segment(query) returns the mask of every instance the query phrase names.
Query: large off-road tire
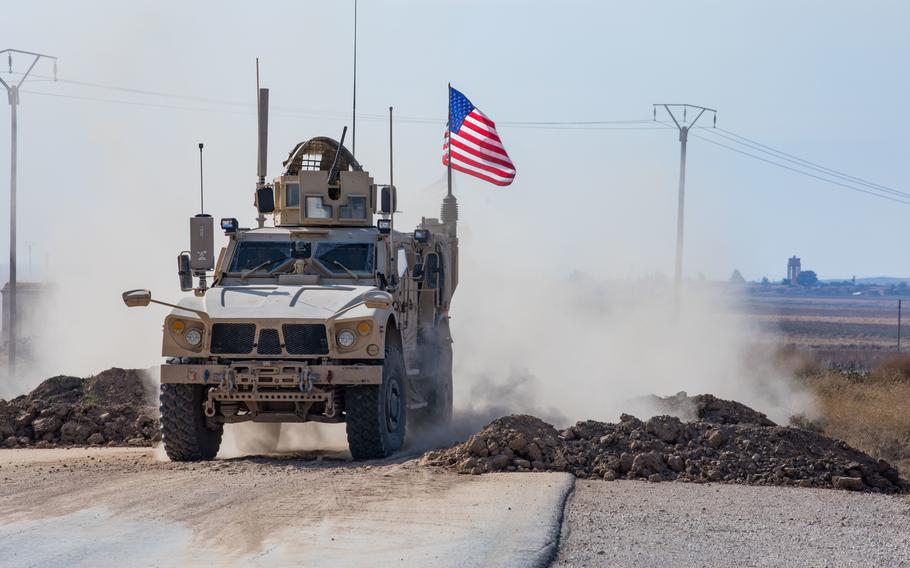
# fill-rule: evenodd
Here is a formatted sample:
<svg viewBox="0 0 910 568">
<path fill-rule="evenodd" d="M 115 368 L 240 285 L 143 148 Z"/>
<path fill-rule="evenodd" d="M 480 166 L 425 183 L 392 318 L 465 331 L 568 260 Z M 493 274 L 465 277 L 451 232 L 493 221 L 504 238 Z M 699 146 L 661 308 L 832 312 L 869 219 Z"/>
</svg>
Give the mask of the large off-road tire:
<svg viewBox="0 0 910 568">
<path fill-rule="evenodd" d="M 193 461 L 213 459 L 217 453 L 221 442 L 223 425 L 209 425 L 204 414 L 205 387 L 201 385 L 177 384 L 161 384 L 160 396 L 161 429 L 164 448 L 169 458 L 174 461 Z"/>
<path fill-rule="evenodd" d="M 418 389 L 420 398 L 427 402 L 425 406 L 414 411 L 413 417 L 420 427 L 433 427 L 446 425 L 452 420 L 453 398 L 452 370 L 453 362 L 452 343 L 447 322 L 442 322 L 435 329 L 421 349 L 420 367 L 423 374 L 419 382 L 415 381 L 412 385 Z"/>
<path fill-rule="evenodd" d="M 453 409 L 453 376 L 452 372 L 453 356 L 451 340 L 443 340 L 437 347 L 438 353 L 430 390 L 427 397 L 426 418 L 428 423 L 432 425 L 446 425 L 451 422 Z"/>
<path fill-rule="evenodd" d="M 382 385 L 351 386 L 346 389 L 345 398 L 346 430 L 350 450 L 354 460 L 381 459 L 389 456 L 401 448 L 404 441 L 407 422 L 407 382 L 400 347 L 393 341 L 386 348 Z"/>
</svg>

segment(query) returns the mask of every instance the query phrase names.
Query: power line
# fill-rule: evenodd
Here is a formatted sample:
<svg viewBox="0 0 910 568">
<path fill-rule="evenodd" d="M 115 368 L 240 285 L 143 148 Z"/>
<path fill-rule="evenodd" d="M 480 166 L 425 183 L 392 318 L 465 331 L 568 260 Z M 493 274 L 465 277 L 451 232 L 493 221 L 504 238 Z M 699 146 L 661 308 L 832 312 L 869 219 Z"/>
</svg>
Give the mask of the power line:
<svg viewBox="0 0 910 568">
<path fill-rule="evenodd" d="M 776 157 L 792 163 L 798 164 L 816 171 L 862 185 L 904 197 L 910 198 L 910 194 L 901 191 L 890 187 L 879 184 L 835 170 L 774 148 L 722 128 L 717 128 L 720 132 L 710 130 L 706 131 L 734 142 Z"/>
<path fill-rule="evenodd" d="M 33 95 L 45 96 L 83 101 L 97 102 L 138 106 L 175 110 L 199 111 L 208 112 L 224 112 L 234 114 L 248 114 L 242 111 L 232 111 L 224 109 L 216 109 L 200 107 L 189 107 L 145 102 L 98 98 L 74 95 L 68 95 L 29 90 L 21 92 Z"/>
<path fill-rule="evenodd" d="M 514 128 L 556 130 L 664 130 L 664 127 L 651 127 L 644 124 L 652 121 L 644 120 L 642 121 L 604 121 L 570 122 L 563 126 L 556 126 L 562 123 L 530 123 L 518 122 L 500 123 L 505 128 Z M 171 110 L 214 112 L 233 114 L 252 114 L 254 109 L 248 111 L 196 106 L 184 106 L 158 103 L 51 93 L 40 91 L 22 91 L 35 95 L 83 101 L 138 106 Z M 343 120 L 347 115 L 339 111 L 317 111 L 278 106 L 274 108 L 275 115 Z M 395 122 L 411 124 L 422 124 L 441 125 L 440 120 L 419 117 L 395 116 Z M 358 113 L 358 117 L 364 120 L 376 122 L 388 120 L 383 116 L 364 113 Z M 255 106 L 251 104 L 242 104 L 246 107 Z M 620 126 L 624 124 L 630 124 L 630 126 Z"/>
<path fill-rule="evenodd" d="M 910 206 L 910 200 L 905 200 L 880 193 L 878 193 L 817 175 L 764 158 L 725 144 L 709 139 L 709 138 L 693 133 L 691 135 L 707 142 L 747 156 L 752 158 L 787 170 L 833 184 L 850 190 L 885 199 Z"/>
<path fill-rule="evenodd" d="M 501 121 L 496 124 L 500 125 L 585 125 L 598 125 L 621 124 L 638 124 L 653 123 L 653 121 L 649 119 L 641 119 L 637 120 L 619 120 L 597 121 L 540 121 L 536 122 L 524 121 Z"/>
<path fill-rule="evenodd" d="M 110 85 L 92 82 L 58 78 L 56 82 L 79 86 L 109 90 L 145 96 L 160 97 L 229 106 L 242 107 L 256 106 L 253 103 L 180 94 Z M 497 125 L 521 128 L 547 128 L 562 129 L 562 127 L 577 127 L 588 126 L 593 127 L 619 125 L 653 124 L 653 121 L 646 119 L 626 120 L 549 121 L 499 121 Z M 342 112 L 300 107 L 280 107 L 272 107 L 276 110 L 298 113 L 309 113 L 315 115 L 330 115 L 333 119 L 348 116 Z M 178 110 L 211 110 L 117 100 L 83 97 L 82 100 L 164 108 L 170 108 Z M 411 123 L 444 124 L 444 120 L 429 117 L 399 115 L 395 117 L 396 122 Z M 384 121 L 388 118 L 383 114 L 357 113 L 356 117 L 367 120 Z M 77 96 L 35 92 L 35 94 L 77 99 Z M 51 76 L 34 75 L 51 81 Z"/>
<path fill-rule="evenodd" d="M 910 203 L 910 194 L 896 189 L 838 171 L 761 143 L 755 140 L 722 128 L 710 129 L 704 131 L 774 158 L 770 160 L 702 136 L 697 137 L 710 143 L 775 166 L 855 191 L 905 204 Z M 77 86 L 109 90 L 137 95 L 167 98 L 234 107 L 238 110 L 197 106 L 185 106 L 139 101 L 93 97 L 36 91 L 21 91 L 31 94 L 83 101 L 197 112 L 219 112 L 233 114 L 247 114 L 255 112 L 255 104 L 236 101 L 125 87 L 92 82 L 58 78 L 57 82 Z M 651 126 L 655 121 L 645 119 L 622 120 L 530 121 L 501 121 L 497 124 L 504 128 L 554 130 L 572 131 L 576 130 L 607 131 L 662 130 L 675 127 L 664 121 L 656 121 L 660 126 Z M 297 107 L 273 107 L 275 114 L 298 117 L 343 120 L 349 115 L 345 112 Z M 444 120 L 428 117 L 398 115 L 394 118 L 396 123 L 442 125 Z M 367 113 L 357 113 L 358 118 L 369 121 L 386 121 L 386 115 Z M 53 81 L 53 76 L 33 74 L 32 77 Z M 790 167 L 773 160 L 781 160 L 798 167 Z M 816 175 L 804 170 L 814 171 L 823 175 Z"/>
</svg>

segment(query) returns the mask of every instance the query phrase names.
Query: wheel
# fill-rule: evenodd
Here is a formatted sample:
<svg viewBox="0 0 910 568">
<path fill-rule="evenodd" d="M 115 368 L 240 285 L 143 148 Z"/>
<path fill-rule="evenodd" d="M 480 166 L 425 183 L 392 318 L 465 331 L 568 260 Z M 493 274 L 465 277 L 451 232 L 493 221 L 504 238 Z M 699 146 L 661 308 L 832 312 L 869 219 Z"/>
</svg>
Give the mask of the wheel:
<svg viewBox="0 0 910 568">
<path fill-rule="evenodd" d="M 427 404 L 422 415 L 428 425 L 445 425 L 451 422 L 453 409 L 453 378 L 452 369 L 453 357 L 451 340 L 446 335 L 435 347 L 434 368 L 426 398 Z"/>
<path fill-rule="evenodd" d="M 276 451 L 279 443 L 281 428 L 281 423 L 246 423 L 241 425 L 232 425 L 231 427 L 236 435 L 234 438 L 238 451 L 247 455 L 266 453 L 271 453 Z"/>
<path fill-rule="evenodd" d="M 165 450 L 169 458 L 174 461 L 192 461 L 213 459 L 217 453 L 221 442 L 223 425 L 210 425 L 206 419 L 203 408 L 206 393 L 204 385 L 174 384 L 162 384 L 160 391 L 161 432 Z"/>
<path fill-rule="evenodd" d="M 346 389 L 345 399 L 346 431 L 350 450 L 354 460 L 379 459 L 390 456 L 402 446 L 405 437 L 407 418 L 407 390 L 406 377 L 400 348 L 396 341 L 387 345 L 383 370 L 382 385 L 351 386 Z"/>
<path fill-rule="evenodd" d="M 421 427 L 426 426 L 430 427 L 442 425 L 446 425 L 451 421 L 453 408 L 453 377 L 452 370 L 453 362 L 452 343 L 447 322 L 442 322 L 437 327 L 430 341 L 425 344 L 421 350 L 421 370 L 427 372 L 419 383 L 414 383 L 420 390 L 420 396 L 428 403 L 425 407 L 416 411 L 415 416 Z"/>
</svg>

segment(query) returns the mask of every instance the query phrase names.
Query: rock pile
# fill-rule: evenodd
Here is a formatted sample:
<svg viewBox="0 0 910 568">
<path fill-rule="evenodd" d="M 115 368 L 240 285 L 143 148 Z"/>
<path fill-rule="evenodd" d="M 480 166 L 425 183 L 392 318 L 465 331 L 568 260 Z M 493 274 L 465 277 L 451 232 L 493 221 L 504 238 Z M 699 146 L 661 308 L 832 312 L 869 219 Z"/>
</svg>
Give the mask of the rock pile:
<svg viewBox="0 0 910 568">
<path fill-rule="evenodd" d="M 646 479 L 653 482 L 665 481 L 714 482 L 832 488 L 891 493 L 910 489 L 910 484 L 900 478 L 896 469 L 883 460 L 877 460 L 843 442 L 799 428 L 777 426 L 762 414 L 738 403 L 704 395 L 693 398 L 700 419 L 686 423 L 673 416 L 656 416 L 644 421 L 625 414 L 617 424 L 584 420 L 562 431 L 535 417 L 515 414 L 495 420 L 465 442 L 448 449 L 426 453 L 421 459 L 422 464 L 441 467 L 461 473 L 479 474 L 500 471 L 567 471 L 580 478 L 627 479 Z"/>
<path fill-rule="evenodd" d="M 28 447 L 50 447 L 72 445 L 125 445 L 148 446 L 159 439 L 157 412 L 154 390 L 143 379 L 140 371 L 113 368 L 86 379 L 67 376 L 58 376 L 46 380 L 30 393 L 8 401 L 0 399 L 0 448 Z"/>
<path fill-rule="evenodd" d="M 709 394 L 690 396 L 685 392 L 680 392 L 673 396 L 667 397 L 651 397 L 652 404 L 665 414 L 720 424 L 754 424 L 762 426 L 775 426 L 774 422 L 769 419 L 766 415 L 738 402 L 721 399 Z"/>
</svg>

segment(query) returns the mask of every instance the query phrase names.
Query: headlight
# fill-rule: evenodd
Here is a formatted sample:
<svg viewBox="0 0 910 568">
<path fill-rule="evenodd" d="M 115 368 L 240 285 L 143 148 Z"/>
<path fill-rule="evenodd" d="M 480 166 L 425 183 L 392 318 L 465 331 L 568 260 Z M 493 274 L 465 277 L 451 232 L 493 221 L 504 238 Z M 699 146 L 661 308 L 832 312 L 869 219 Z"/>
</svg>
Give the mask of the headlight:
<svg viewBox="0 0 910 568">
<path fill-rule="evenodd" d="M 337 333 L 337 341 L 340 346 L 344 348 L 349 348 L 355 344 L 356 338 L 354 332 L 348 329 L 343 329 Z"/>
<path fill-rule="evenodd" d="M 190 329 L 185 333 L 184 338 L 186 342 L 190 345 L 194 347 L 198 346 L 202 340 L 202 334 L 200 330 L 196 329 Z"/>
</svg>

